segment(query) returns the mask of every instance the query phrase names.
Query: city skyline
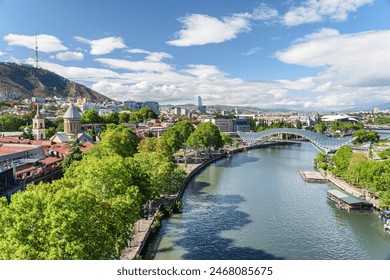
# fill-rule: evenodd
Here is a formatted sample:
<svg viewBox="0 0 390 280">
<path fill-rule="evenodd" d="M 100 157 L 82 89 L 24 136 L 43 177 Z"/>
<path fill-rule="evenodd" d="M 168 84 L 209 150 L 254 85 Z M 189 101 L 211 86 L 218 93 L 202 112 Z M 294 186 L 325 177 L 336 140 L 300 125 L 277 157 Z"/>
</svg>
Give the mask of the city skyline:
<svg viewBox="0 0 390 280">
<path fill-rule="evenodd" d="M 176 104 L 195 103 L 197 96 L 201 96 L 205 104 L 252 106 L 260 108 L 321 109 L 342 110 L 362 106 L 373 106 L 390 101 L 390 20 L 390 0 L 345 0 L 265 1 L 194 1 L 166 0 L 162 5 L 160 1 L 115 1 L 115 5 L 108 1 L 22 1 L 1 0 L 0 5 L 0 61 L 35 64 L 35 39 L 38 43 L 40 66 L 87 86 L 111 98 L 118 100 L 155 100 L 161 104 Z"/>
</svg>

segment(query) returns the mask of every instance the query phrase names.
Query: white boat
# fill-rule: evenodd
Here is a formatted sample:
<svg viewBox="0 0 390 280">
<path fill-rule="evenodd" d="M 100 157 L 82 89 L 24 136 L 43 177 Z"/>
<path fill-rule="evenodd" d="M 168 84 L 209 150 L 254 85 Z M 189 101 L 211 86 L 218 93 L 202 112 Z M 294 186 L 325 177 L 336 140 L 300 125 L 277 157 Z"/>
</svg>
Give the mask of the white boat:
<svg viewBox="0 0 390 280">
<path fill-rule="evenodd" d="M 390 221 L 389 220 L 384 224 L 384 228 L 385 232 L 387 229 L 390 233 Z"/>
</svg>

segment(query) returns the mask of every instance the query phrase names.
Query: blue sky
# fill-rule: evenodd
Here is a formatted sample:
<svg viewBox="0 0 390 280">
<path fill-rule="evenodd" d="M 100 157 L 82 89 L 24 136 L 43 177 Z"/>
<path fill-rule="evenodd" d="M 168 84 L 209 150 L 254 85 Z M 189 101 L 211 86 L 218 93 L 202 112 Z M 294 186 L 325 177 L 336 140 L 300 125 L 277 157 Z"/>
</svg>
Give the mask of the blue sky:
<svg viewBox="0 0 390 280">
<path fill-rule="evenodd" d="M 36 33 L 38 40 L 40 66 L 83 84 L 109 97 L 119 100 L 155 100 L 163 104 L 196 103 L 198 94 L 202 96 L 204 104 L 222 104 L 236 106 L 248 105 L 263 108 L 277 108 L 282 107 L 318 111 L 324 109 L 340 110 L 360 106 L 373 106 L 390 101 L 390 0 L 296 0 L 274 1 L 224 0 L 102 0 L 98 1 L 86 0 L 0 0 L 0 61 L 9 61 L 33 64 Z"/>
</svg>

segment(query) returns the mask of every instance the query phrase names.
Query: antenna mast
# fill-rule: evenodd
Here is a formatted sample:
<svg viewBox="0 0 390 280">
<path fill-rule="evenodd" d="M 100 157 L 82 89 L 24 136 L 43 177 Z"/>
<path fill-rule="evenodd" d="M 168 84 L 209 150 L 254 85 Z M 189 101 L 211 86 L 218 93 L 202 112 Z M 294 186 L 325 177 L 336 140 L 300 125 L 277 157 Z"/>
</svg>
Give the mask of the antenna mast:
<svg viewBox="0 0 390 280">
<path fill-rule="evenodd" d="M 35 68 L 39 68 L 39 61 L 38 50 L 37 35 L 36 33 L 35 36 L 36 41 L 35 52 Z"/>
</svg>

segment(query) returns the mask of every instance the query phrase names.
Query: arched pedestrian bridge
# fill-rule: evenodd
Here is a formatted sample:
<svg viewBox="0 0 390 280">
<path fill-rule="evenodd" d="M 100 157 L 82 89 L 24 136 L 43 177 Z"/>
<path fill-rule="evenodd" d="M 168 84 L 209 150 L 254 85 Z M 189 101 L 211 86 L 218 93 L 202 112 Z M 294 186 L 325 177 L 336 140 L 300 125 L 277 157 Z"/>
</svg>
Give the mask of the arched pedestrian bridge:
<svg viewBox="0 0 390 280">
<path fill-rule="evenodd" d="M 265 141 L 269 136 L 281 134 L 291 134 L 299 136 L 304 138 L 308 140 L 316 147 L 320 150 L 327 153 L 334 151 L 336 151 L 343 146 L 351 144 L 355 139 L 351 137 L 339 138 L 331 138 L 315 132 L 307 130 L 291 128 L 278 128 L 276 129 L 271 129 L 256 133 L 247 132 L 243 132 L 237 131 L 237 133 L 245 142 L 253 143 L 261 140 Z"/>
</svg>

